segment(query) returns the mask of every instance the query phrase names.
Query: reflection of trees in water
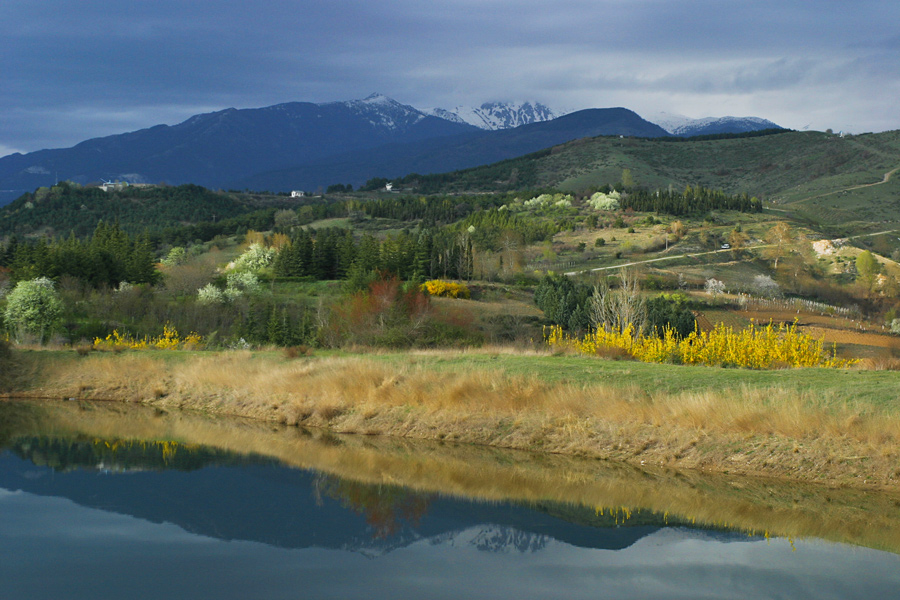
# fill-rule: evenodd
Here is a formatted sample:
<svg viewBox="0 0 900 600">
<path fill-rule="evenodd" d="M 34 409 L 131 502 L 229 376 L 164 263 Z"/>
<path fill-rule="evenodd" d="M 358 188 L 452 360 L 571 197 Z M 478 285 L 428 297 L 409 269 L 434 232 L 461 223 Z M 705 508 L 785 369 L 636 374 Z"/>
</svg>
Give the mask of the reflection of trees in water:
<svg viewBox="0 0 900 600">
<path fill-rule="evenodd" d="M 72 470 L 77 468 L 104 469 L 115 471 L 136 470 L 158 470 L 167 469 L 187 471 L 214 465 L 219 466 L 266 462 L 273 462 L 269 459 L 255 459 L 209 448 L 172 441 L 117 440 L 101 439 L 71 439 L 33 436 L 14 438 L 7 444 L 11 451 L 23 459 L 29 460 L 37 466 L 46 466 L 58 471 Z"/>
<path fill-rule="evenodd" d="M 0 401 L 0 449 L 8 447 L 16 437 L 22 435 L 22 431 L 35 431 L 45 414 L 39 407 L 29 403 Z"/>
<path fill-rule="evenodd" d="M 323 495 L 338 501 L 343 506 L 363 516 L 373 532 L 373 539 L 386 539 L 398 533 L 404 521 L 416 529 L 424 517 L 434 497 L 434 494 L 420 494 L 399 486 L 379 484 L 369 484 L 340 478 L 326 474 L 318 474 L 315 481 L 315 490 L 320 499 Z"/>
</svg>

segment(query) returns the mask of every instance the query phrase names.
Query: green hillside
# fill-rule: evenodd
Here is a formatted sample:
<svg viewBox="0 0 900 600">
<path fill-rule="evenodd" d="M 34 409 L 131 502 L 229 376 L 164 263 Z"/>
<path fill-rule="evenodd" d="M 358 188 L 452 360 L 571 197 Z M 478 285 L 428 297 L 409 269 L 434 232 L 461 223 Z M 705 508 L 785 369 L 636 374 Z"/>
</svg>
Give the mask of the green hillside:
<svg viewBox="0 0 900 600">
<path fill-rule="evenodd" d="M 498 190 L 530 188 L 555 188 L 576 193 L 621 182 L 623 169 L 629 169 L 636 185 L 651 189 L 682 189 L 688 185 L 719 189 L 732 194 L 745 193 L 763 198 L 775 207 L 792 212 L 795 216 L 831 225 L 859 221 L 875 222 L 900 219 L 900 185 L 893 176 L 884 184 L 885 175 L 900 166 L 900 131 L 844 137 L 820 132 L 789 132 L 760 136 L 735 136 L 718 139 L 696 138 L 686 140 L 603 137 L 581 139 L 532 155 L 450 174 L 427 176 L 411 176 L 404 181 L 429 191 Z"/>
<path fill-rule="evenodd" d="M 34 193 L 27 193 L 0 210 L 0 237 L 11 234 L 25 235 L 44 234 L 51 236 L 64 236 L 73 231 L 77 237 L 90 236 L 99 221 L 118 222 L 125 231 L 136 233 L 145 230 L 157 232 L 170 228 L 203 223 L 217 223 L 245 216 L 255 211 L 297 205 L 287 197 L 255 194 L 215 192 L 195 185 L 138 187 L 129 186 L 107 192 L 97 187 L 84 187 L 68 182 L 62 182 L 50 188 L 38 188 Z"/>
</svg>

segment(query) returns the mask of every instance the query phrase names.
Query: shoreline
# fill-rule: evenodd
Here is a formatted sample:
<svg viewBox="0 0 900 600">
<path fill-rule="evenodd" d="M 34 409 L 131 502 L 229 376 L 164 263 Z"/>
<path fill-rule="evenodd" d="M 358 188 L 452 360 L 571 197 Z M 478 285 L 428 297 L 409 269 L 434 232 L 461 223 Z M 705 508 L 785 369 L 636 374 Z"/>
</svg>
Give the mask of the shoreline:
<svg viewBox="0 0 900 600">
<path fill-rule="evenodd" d="M 807 374 L 799 374 L 799 385 L 790 386 L 791 372 L 782 377 L 782 387 L 772 386 L 770 373 L 729 371 L 733 381 L 717 390 L 700 381 L 696 390 L 666 391 L 673 377 L 719 380 L 717 373 L 692 367 L 648 366 L 586 358 L 504 354 L 492 351 L 363 354 L 287 359 L 274 353 L 233 352 L 188 354 L 157 352 L 94 353 L 81 357 L 72 352 L 33 352 L 21 354 L 28 381 L 5 397 L 99 400 L 199 411 L 211 415 L 234 416 L 294 426 L 323 428 L 334 432 L 462 443 L 703 472 L 757 476 L 840 487 L 900 490 L 900 417 L 890 408 L 836 397 L 841 388 L 810 389 Z M 900 376 L 875 377 L 889 398 Z M 652 389 L 645 377 L 657 376 L 659 389 Z M 846 381 L 848 392 L 859 393 L 857 382 Z"/>
</svg>

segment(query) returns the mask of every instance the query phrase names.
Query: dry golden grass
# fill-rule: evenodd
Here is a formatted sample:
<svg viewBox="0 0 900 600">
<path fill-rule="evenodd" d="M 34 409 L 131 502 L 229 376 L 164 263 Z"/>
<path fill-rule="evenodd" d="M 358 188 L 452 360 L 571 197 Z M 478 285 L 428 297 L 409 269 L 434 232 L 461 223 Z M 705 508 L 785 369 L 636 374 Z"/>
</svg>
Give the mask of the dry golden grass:
<svg viewBox="0 0 900 600">
<path fill-rule="evenodd" d="M 879 357 L 875 358 L 866 358 L 861 360 L 858 366 L 859 369 L 877 371 L 896 371 L 900 370 L 900 358 L 888 357 Z"/>
<path fill-rule="evenodd" d="M 724 391 L 710 390 L 650 395 L 638 386 L 550 383 L 528 375 L 509 375 L 500 369 L 478 368 L 440 370 L 411 356 L 402 363 L 360 357 L 279 359 L 259 357 L 248 352 L 232 352 L 167 362 L 149 354 L 93 355 L 72 361 L 51 363 L 40 377 L 42 385 L 28 393 L 48 397 L 103 398 L 206 411 L 298 425 L 325 427 L 341 432 L 466 441 L 472 443 L 697 468 L 755 473 L 846 483 L 863 481 L 890 487 L 896 486 L 900 433 L 900 417 L 869 406 L 852 405 L 826 395 L 748 386 Z M 863 455 L 867 460 L 845 460 Z"/>
</svg>

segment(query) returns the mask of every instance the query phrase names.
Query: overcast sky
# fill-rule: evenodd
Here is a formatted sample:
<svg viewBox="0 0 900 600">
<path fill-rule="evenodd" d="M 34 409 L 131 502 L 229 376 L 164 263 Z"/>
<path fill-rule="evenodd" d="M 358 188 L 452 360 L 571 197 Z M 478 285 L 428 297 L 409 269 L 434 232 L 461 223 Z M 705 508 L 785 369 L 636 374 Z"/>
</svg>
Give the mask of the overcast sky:
<svg viewBox="0 0 900 600">
<path fill-rule="evenodd" d="M 791 128 L 861 132 L 900 129 L 900 3 L 895 0 L 448 0 L 434 3 L 415 0 L 1 0 L 0 5 L 0 154 L 70 146 L 85 139 L 181 121 L 192 115 L 230 107 L 251 108 L 292 101 L 322 102 L 362 98 L 376 91 L 418 108 L 476 105 L 486 101 L 534 100 L 562 110 L 625 106 L 644 116 L 665 112 L 694 116 L 759 116 Z"/>
</svg>

